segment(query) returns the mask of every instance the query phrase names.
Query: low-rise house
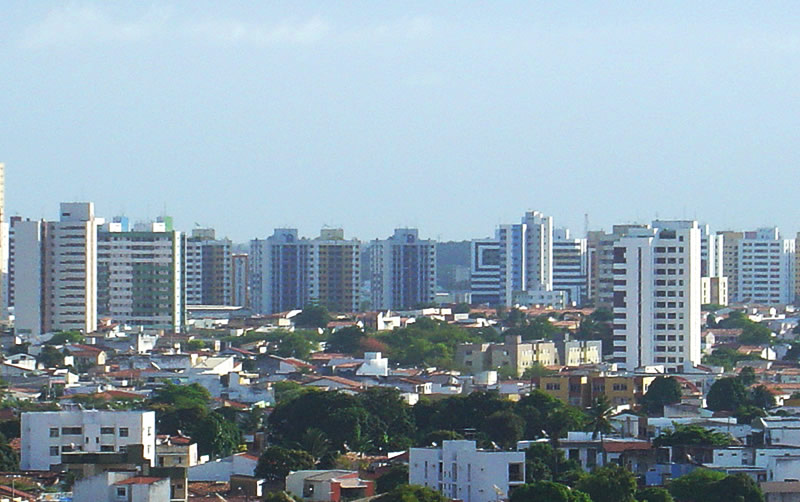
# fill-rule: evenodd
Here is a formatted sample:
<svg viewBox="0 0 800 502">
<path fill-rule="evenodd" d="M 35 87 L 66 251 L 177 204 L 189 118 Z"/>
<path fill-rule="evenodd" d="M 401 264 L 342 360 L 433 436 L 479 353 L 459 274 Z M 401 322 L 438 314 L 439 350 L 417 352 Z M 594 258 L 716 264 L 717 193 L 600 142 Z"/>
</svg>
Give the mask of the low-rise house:
<svg viewBox="0 0 800 502">
<path fill-rule="evenodd" d="M 565 458 L 578 462 L 585 471 L 590 472 L 595 468 L 610 464 L 622 465 L 635 474 L 644 475 L 656 462 L 656 451 L 649 441 L 630 438 L 600 437 L 593 438 L 591 432 L 577 432 L 569 431 L 567 438 L 559 440 L 559 449 L 564 452 Z M 518 450 L 524 450 L 537 441 L 519 441 Z"/>
<path fill-rule="evenodd" d="M 512 488 L 525 483 L 525 453 L 520 451 L 515 452 L 478 450 L 475 441 L 461 440 L 450 441 L 445 440 L 440 448 L 412 448 L 409 452 L 409 484 L 425 486 L 441 493 L 448 498 L 460 500 L 464 502 L 493 502 L 507 497 Z"/>
<path fill-rule="evenodd" d="M 365 387 L 365 383 L 341 377 L 333 376 L 326 376 L 313 379 L 302 385 L 310 387 L 316 387 L 326 391 L 335 390 L 351 393 L 356 393 Z"/>
<path fill-rule="evenodd" d="M 345 500 L 353 500 L 373 496 L 375 492 L 375 482 L 361 479 L 357 471 L 337 470 L 305 470 L 292 472 L 286 477 L 286 491 L 305 500 L 324 502 L 339 502 Z"/>
<path fill-rule="evenodd" d="M 198 465 L 198 456 L 197 443 L 192 442 L 191 438 L 179 435 L 175 436 L 159 435 L 156 439 L 156 459 L 155 464 L 159 467 L 184 467 L 186 468 Z"/>
<path fill-rule="evenodd" d="M 764 496 L 765 502 L 800 502 L 800 482 L 796 481 L 789 481 L 785 482 L 763 482 L 759 485 Z"/>
<path fill-rule="evenodd" d="M 240 453 L 227 457 L 211 461 L 201 464 L 189 467 L 188 474 L 189 481 L 205 481 L 228 482 L 232 475 L 237 475 L 252 476 L 258 463 L 258 457 L 247 453 Z"/>
<path fill-rule="evenodd" d="M 62 453 L 77 452 L 122 452 L 130 445 L 143 445 L 143 454 L 152 466 L 155 456 L 155 411 L 127 411 L 77 410 L 70 411 L 25 412 L 21 417 L 21 434 L 22 444 L 20 460 L 20 468 L 24 470 L 50 470 L 51 466 L 62 463 Z"/>
<path fill-rule="evenodd" d="M 132 472 L 104 472 L 90 477 L 77 480 L 73 488 L 73 498 L 77 501 L 118 502 L 162 502 L 172 500 L 169 478 L 145 476 L 139 476 Z"/>
</svg>

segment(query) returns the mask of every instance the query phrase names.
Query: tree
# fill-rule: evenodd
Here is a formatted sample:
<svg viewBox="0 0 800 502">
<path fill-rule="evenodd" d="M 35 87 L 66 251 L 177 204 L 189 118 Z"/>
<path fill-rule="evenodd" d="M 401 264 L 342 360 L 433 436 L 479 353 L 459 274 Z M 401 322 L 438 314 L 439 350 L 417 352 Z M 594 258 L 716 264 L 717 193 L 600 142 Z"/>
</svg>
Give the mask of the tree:
<svg viewBox="0 0 800 502">
<path fill-rule="evenodd" d="M 634 496 L 637 486 L 636 480 L 634 476 L 631 472 L 624 468 L 615 464 L 611 464 L 600 468 L 596 470 L 591 474 L 578 481 L 576 488 L 581 491 L 587 493 L 593 502 L 635 502 Z"/>
<path fill-rule="evenodd" d="M 489 437 L 493 441 L 497 442 L 502 448 L 509 449 L 513 449 L 516 445 L 517 441 L 521 439 L 525 427 L 525 423 L 523 419 L 510 410 L 498 411 L 488 416 L 484 424 L 484 431 Z"/>
<path fill-rule="evenodd" d="M 213 458 L 229 456 L 237 451 L 238 447 L 242 442 L 241 432 L 236 423 L 225 419 L 220 413 L 215 411 L 207 414 L 195 422 L 188 425 L 184 430 L 198 445 L 198 453 L 202 455 L 208 454 Z"/>
<path fill-rule="evenodd" d="M 267 493 L 261 500 L 264 502 L 296 502 L 297 498 L 296 500 L 293 496 L 288 493 L 284 491 L 278 491 Z"/>
<path fill-rule="evenodd" d="M 774 407 L 776 402 L 774 397 L 770 391 L 762 384 L 751 389 L 749 401 L 751 405 L 765 410 Z"/>
<path fill-rule="evenodd" d="M 768 416 L 765 410 L 759 407 L 750 405 L 746 405 L 738 408 L 734 416 L 737 418 L 737 423 L 745 425 L 750 425 L 755 418 Z"/>
<path fill-rule="evenodd" d="M 52 368 L 63 367 L 65 355 L 54 347 L 46 345 L 42 347 L 40 354 L 36 357 L 37 363 L 46 368 Z"/>
<path fill-rule="evenodd" d="M 537 362 L 525 369 L 522 375 L 522 378 L 528 380 L 537 377 L 552 375 L 556 372 L 547 368 L 543 365 Z"/>
<path fill-rule="evenodd" d="M 330 442 L 324 432 L 317 428 L 311 428 L 306 431 L 298 444 L 299 449 L 301 449 L 309 453 L 314 460 L 315 465 L 319 464 L 322 459 L 330 452 Z"/>
<path fill-rule="evenodd" d="M 396 487 L 390 491 L 373 499 L 376 502 L 448 502 L 448 499 L 439 493 L 429 488 L 420 486 L 404 484 Z"/>
<path fill-rule="evenodd" d="M 85 337 L 81 333 L 77 331 L 63 331 L 55 334 L 44 344 L 49 345 L 63 345 L 73 343 L 82 343 L 85 341 Z"/>
<path fill-rule="evenodd" d="M 549 481 L 541 481 L 523 485 L 516 488 L 512 493 L 510 498 L 510 502 L 536 502 L 540 501 L 555 502 L 581 502 L 587 499 L 588 495 L 579 491 L 573 491 L 566 485 Z"/>
<path fill-rule="evenodd" d="M 750 366 L 745 366 L 747 367 L 742 368 L 738 376 L 744 386 L 748 387 L 756 382 L 756 377 L 754 369 Z"/>
<path fill-rule="evenodd" d="M 595 439 L 600 435 L 606 434 L 614 430 L 609 419 L 613 412 L 613 408 L 605 394 L 600 394 L 589 409 L 586 424 L 588 429 L 592 431 L 592 438 Z"/>
<path fill-rule="evenodd" d="M 585 420 L 585 416 L 581 411 L 569 406 L 565 406 L 553 410 L 545 417 L 544 424 L 544 431 L 549 437 L 553 446 L 558 446 L 560 437 L 566 436 L 568 431 L 581 428 Z"/>
<path fill-rule="evenodd" d="M 336 331 L 329 336 L 327 341 L 325 351 L 329 352 L 349 354 L 356 354 L 359 350 L 362 340 L 367 337 L 363 330 L 356 326 L 349 326 Z"/>
<path fill-rule="evenodd" d="M 730 347 L 721 347 L 721 348 L 713 350 L 712 354 L 704 357 L 702 363 L 717 366 L 723 366 L 726 371 L 732 370 L 738 361 L 747 361 L 760 360 L 761 358 L 757 356 L 748 354 L 743 354 Z"/>
<path fill-rule="evenodd" d="M 188 350 L 195 351 L 201 350 L 205 348 L 206 348 L 206 343 L 204 340 L 198 339 L 191 339 L 193 340 L 189 340 L 186 344 Z"/>
<path fill-rule="evenodd" d="M 376 448 L 381 451 L 402 450 L 412 446 L 416 431 L 413 414 L 411 408 L 401 396 L 397 389 L 376 386 L 369 388 L 358 396 L 358 402 L 366 410 L 370 418 L 363 426 L 362 433 L 367 436 Z"/>
<path fill-rule="evenodd" d="M 293 471 L 314 469 L 314 458 L 308 453 L 301 450 L 293 450 L 284 448 L 277 446 L 271 446 L 264 450 L 259 459 L 254 472 L 256 477 L 262 478 L 271 483 L 283 482 L 288 474 Z"/>
<path fill-rule="evenodd" d="M 681 502 L 705 502 L 711 500 L 712 494 L 712 488 L 715 483 L 725 478 L 725 474 L 720 472 L 699 468 L 683 476 L 674 479 L 669 485 L 669 490 L 673 497 Z"/>
<path fill-rule="evenodd" d="M 441 446 L 445 440 L 455 440 L 464 439 L 463 435 L 451 430 L 436 430 L 427 434 L 422 441 L 421 446 L 431 446 L 436 445 Z"/>
<path fill-rule="evenodd" d="M 390 491 L 401 485 L 408 483 L 408 476 L 409 472 L 407 464 L 395 464 L 390 467 L 389 470 L 376 479 L 376 489 L 377 493 L 385 493 Z"/>
<path fill-rule="evenodd" d="M 727 446 L 733 443 L 733 439 L 729 434 L 715 431 L 696 425 L 686 425 L 674 424 L 674 429 L 665 431 L 652 442 L 655 447 L 676 446 Z"/>
<path fill-rule="evenodd" d="M 0 472 L 16 472 L 19 468 L 19 455 L 10 445 L 8 441 L 4 435 L 0 434 Z"/>
<path fill-rule="evenodd" d="M 747 345 L 766 345 L 772 343 L 772 332 L 766 326 L 756 323 L 744 325 L 742 333 L 737 339 L 740 344 Z"/>
<path fill-rule="evenodd" d="M 654 415 L 663 415 L 664 405 L 680 402 L 682 393 L 680 383 L 673 377 L 657 377 L 650 385 L 647 391 L 641 400 L 642 404 L 647 412 Z"/>
<path fill-rule="evenodd" d="M 526 468 L 526 483 L 533 483 L 539 481 L 554 481 L 565 484 L 577 478 L 576 474 L 583 474 L 582 468 L 578 462 L 574 460 L 566 460 L 563 450 L 554 448 L 550 443 L 544 442 L 537 442 L 532 444 L 525 450 Z"/>
<path fill-rule="evenodd" d="M 300 313 L 293 317 L 294 324 L 298 328 L 326 328 L 331 319 L 328 311 L 324 306 L 314 305 L 308 305 Z"/>
<path fill-rule="evenodd" d="M 733 377 L 726 377 L 718 380 L 711 386 L 707 398 L 707 404 L 708 408 L 714 411 L 729 411 L 734 412 L 741 406 L 747 403 L 748 399 L 747 393 L 740 379 Z"/>
<path fill-rule="evenodd" d="M 732 501 L 743 502 L 764 502 L 764 497 L 758 485 L 750 476 L 742 473 L 738 473 L 726 477 L 713 485 L 714 502 L 728 502 Z"/>
<path fill-rule="evenodd" d="M 660 487 L 647 487 L 637 492 L 636 499 L 639 502 L 674 502 L 674 499 L 667 489 Z"/>
</svg>

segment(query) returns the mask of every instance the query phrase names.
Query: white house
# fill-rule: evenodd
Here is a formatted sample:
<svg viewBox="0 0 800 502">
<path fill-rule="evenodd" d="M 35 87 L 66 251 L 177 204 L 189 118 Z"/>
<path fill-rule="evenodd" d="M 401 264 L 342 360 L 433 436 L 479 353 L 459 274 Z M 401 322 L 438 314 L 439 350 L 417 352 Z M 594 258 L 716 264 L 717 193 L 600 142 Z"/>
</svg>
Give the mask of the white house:
<svg viewBox="0 0 800 502">
<path fill-rule="evenodd" d="M 463 440 L 445 441 L 441 448 L 411 448 L 409 460 L 409 483 L 428 487 L 438 491 L 447 497 L 465 502 L 489 502 L 508 497 L 510 488 L 524 484 L 525 478 L 525 452 L 490 451 L 477 449 L 475 441 Z"/>
<path fill-rule="evenodd" d="M 231 475 L 236 475 L 253 476 L 259 457 L 245 453 L 240 453 L 231 456 L 197 465 L 193 466 L 188 469 L 188 481 L 200 481 L 229 482 Z"/>
<path fill-rule="evenodd" d="M 144 458 L 149 460 L 152 466 L 155 455 L 155 411 L 129 411 L 77 410 L 68 411 L 26 412 L 21 415 L 21 445 L 20 468 L 24 470 L 50 470 L 50 466 L 61 464 L 61 453 L 76 451 L 87 452 L 117 452 L 124 451 L 128 445 L 139 444 L 144 446 Z"/>
<path fill-rule="evenodd" d="M 171 500 L 170 478 L 136 476 L 134 472 L 104 472 L 93 476 L 77 480 L 73 489 L 73 497 L 74 501 L 117 502 L 159 502 Z"/>
</svg>

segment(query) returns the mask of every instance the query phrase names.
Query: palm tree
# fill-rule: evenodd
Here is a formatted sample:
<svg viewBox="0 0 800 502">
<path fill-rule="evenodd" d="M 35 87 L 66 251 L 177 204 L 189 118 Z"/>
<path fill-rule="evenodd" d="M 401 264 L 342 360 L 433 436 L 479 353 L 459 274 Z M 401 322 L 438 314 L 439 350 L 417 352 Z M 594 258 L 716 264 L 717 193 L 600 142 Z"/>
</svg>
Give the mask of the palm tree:
<svg viewBox="0 0 800 502">
<path fill-rule="evenodd" d="M 324 457 L 330 452 L 330 442 L 325 434 L 322 430 L 315 428 L 311 428 L 306 430 L 297 446 L 301 449 L 306 451 L 314 458 L 315 464 L 319 464 Z"/>
<path fill-rule="evenodd" d="M 604 447 L 603 435 L 613 431 L 614 427 L 611 425 L 610 418 L 613 412 L 613 408 L 605 394 L 600 394 L 594 402 L 589 408 L 587 412 L 588 418 L 587 429 L 592 431 L 592 440 L 596 439 L 600 435 L 601 447 L 603 454 L 603 465 L 607 465 L 606 453 Z"/>
</svg>

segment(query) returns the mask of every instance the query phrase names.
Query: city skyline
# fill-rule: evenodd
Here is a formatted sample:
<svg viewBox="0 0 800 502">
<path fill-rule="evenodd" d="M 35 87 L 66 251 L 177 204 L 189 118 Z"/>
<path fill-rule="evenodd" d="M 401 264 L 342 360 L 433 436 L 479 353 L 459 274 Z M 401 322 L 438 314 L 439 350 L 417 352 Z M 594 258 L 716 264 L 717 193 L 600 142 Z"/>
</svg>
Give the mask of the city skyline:
<svg viewBox="0 0 800 502">
<path fill-rule="evenodd" d="M 94 200 L 101 215 L 124 214 L 150 218 L 166 211 L 186 230 L 198 222 L 241 242 L 288 225 L 308 235 L 327 223 L 359 238 L 388 237 L 394 227 L 419 227 L 425 237 L 454 241 L 491 235 L 495 227 L 527 209 L 543 210 L 580 236 L 586 212 L 592 229 L 656 219 L 698 219 L 720 230 L 778 225 L 787 236 L 800 229 L 783 206 L 794 195 L 791 184 L 773 182 L 790 178 L 799 159 L 793 131 L 797 130 L 798 41 L 790 20 L 800 7 L 789 3 L 771 7 L 737 4 L 729 9 L 693 3 L 648 8 L 627 2 L 564 6 L 511 2 L 503 10 L 475 3 L 457 10 L 423 1 L 398 5 L 306 3 L 265 7 L 241 3 L 69 3 L 9 3 L 0 25 L 0 68 L 13 77 L 0 83 L 5 119 L 0 130 L 0 151 L 8 169 L 7 215 L 48 218 L 57 201 Z"/>
</svg>

